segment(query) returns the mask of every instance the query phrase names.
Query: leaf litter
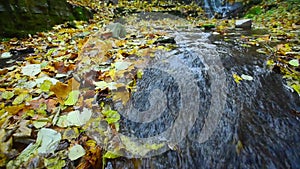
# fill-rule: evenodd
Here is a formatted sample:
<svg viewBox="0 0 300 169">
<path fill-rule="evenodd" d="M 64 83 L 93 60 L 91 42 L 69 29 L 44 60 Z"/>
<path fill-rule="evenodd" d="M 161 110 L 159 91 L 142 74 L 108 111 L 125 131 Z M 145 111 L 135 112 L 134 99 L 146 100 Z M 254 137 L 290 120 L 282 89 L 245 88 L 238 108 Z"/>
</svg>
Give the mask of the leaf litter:
<svg viewBox="0 0 300 169">
<path fill-rule="evenodd" d="M 177 5 L 167 10 L 181 9 L 182 14 L 192 11 L 196 12 L 198 17 L 187 16 L 189 23 L 178 20 L 150 20 L 137 22 L 137 18 L 134 14 L 126 18 L 127 25 L 117 24 L 112 24 L 113 18 L 121 14 L 114 14 L 112 9 L 124 8 L 122 15 L 131 14 L 131 11 L 139 11 L 148 12 L 165 10 L 163 3 L 157 6 L 140 1 L 129 2 L 123 1 L 116 5 L 106 6 L 95 1 L 82 1 L 78 0 L 71 2 L 86 6 L 97 11 L 91 22 L 73 21 L 75 28 L 68 27 L 68 23 L 55 26 L 51 31 L 38 33 L 26 39 L 12 39 L 0 44 L 6 48 L 1 49 L 1 59 L 10 59 L 9 49 L 18 49 L 22 47 L 35 47 L 34 53 L 30 54 L 22 61 L 14 62 L 15 66 L 0 69 L 1 92 L 0 117 L 0 135 L 2 139 L 0 147 L 0 167 L 17 168 L 31 166 L 38 167 L 37 162 L 48 168 L 63 168 L 71 161 L 81 159 L 77 168 L 85 168 L 92 167 L 97 168 L 105 166 L 105 159 L 119 158 L 118 152 L 124 148 L 145 155 L 150 151 L 158 149 L 161 145 L 148 145 L 147 148 L 136 146 L 135 142 L 121 138 L 121 142 L 111 139 L 119 131 L 120 114 L 104 102 L 96 107 L 93 100 L 95 93 L 104 98 L 110 98 L 115 102 L 119 101 L 125 104 L 129 101 L 131 93 L 135 89 L 136 78 L 142 78 L 142 69 L 152 59 L 156 50 L 171 50 L 176 48 L 176 44 L 161 42 L 173 40 L 168 36 L 167 29 L 175 30 L 198 26 L 202 29 L 212 29 L 213 33 L 222 35 L 224 39 L 230 41 L 231 32 L 234 28 L 234 20 L 209 20 L 205 19 L 203 10 L 195 5 Z M 254 20 L 254 29 L 265 28 L 271 30 L 263 35 L 246 36 L 242 35 L 235 39 L 242 47 L 256 46 L 261 47 L 258 52 L 271 56 L 267 64 L 271 67 L 279 66 L 282 73 L 294 90 L 300 93 L 299 81 L 299 47 L 295 42 L 299 37 L 299 23 L 292 17 L 299 15 L 299 11 L 285 11 L 286 16 L 279 21 L 275 18 L 286 8 L 280 8 L 281 11 L 274 9 L 270 11 L 262 9 L 258 13 L 246 15 Z M 233 75 L 234 80 L 238 83 L 243 80 L 252 81 L 253 77 L 239 72 Z M 106 138 L 100 146 L 95 139 L 87 136 L 85 132 L 91 129 L 97 136 Z M 25 147 L 21 149 L 16 149 L 18 137 L 26 140 Z M 106 146 L 111 143 L 120 145 L 113 151 L 105 151 Z M 272 46 L 273 41 L 278 45 Z"/>
</svg>

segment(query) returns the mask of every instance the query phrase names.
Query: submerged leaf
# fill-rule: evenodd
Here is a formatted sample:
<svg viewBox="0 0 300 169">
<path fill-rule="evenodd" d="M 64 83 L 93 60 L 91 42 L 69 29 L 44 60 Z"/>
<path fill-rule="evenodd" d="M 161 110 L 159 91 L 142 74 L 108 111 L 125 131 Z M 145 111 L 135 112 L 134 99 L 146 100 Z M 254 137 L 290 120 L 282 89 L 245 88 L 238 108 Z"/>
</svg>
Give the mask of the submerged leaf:
<svg viewBox="0 0 300 169">
<path fill-rule="evenodd" d="M 242 73 L 241 78 L 245 80 L 252 81 L 253 79 L 253 77 L 248 75 L 243 74 Z"/>
<path fill-rule="evenodd" d="M 238 85 L 242 79 L 240 76 L 234 73 L 233 76 L 234 80 Z"/>
<path fill-rule="evenodd" d="M 121 135 L 120 140 L 121 138 L 122 143 L 125 145 L 126 149 L 127 150 L 134 155 L 139 155 L 143 157 L 144 156 L 148 153 L 154 150 L 157 150 L 162 148 L 165 144 L 163 143 L 147 144 L 149 143 L 140 144 L 136 142 L 129 137 Z"/>
</svg>

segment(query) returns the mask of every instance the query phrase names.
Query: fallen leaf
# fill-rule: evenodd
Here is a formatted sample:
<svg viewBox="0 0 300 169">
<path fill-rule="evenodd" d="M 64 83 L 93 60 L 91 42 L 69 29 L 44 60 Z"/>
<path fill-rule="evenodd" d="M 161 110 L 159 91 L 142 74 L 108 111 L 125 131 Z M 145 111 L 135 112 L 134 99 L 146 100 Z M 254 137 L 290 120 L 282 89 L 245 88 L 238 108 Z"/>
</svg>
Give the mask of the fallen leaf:
<svg viewBox="0 0 300 169">
<path fill-rule="evenodd" d="M 92 111 L 86 108 L 85 107 L 81 113 L 79 110 L 77 110 L 70 112 L 66 115 L 64 115 L 60 116 L 57 122 L 57 126 L 61 127 L 76 126 L 81 126 L 85 124 L 86 124 L 87 121 L 89 121 L 92 115 Z"/>
<path fill-rule="evenodd" d="M 43 127 L 48 123 L 48 119 L 46 118 L 41 118 L 37 120 L 32 122 L 33 126 L 38 129 Z"/>
<path fill-rule="evenodd" d="M 120 115 L 117 111 L 111 110 L 106 110 L 108 111 L 103 111 L 102 113 L 105 117 L 105 119 L 108 123 L 109 124 L 115 123 L 119 121 L 120 119 Z"/>
<path fill-rule="evenodd" d="M 76 127 L 68 127 L 70 128 L 66 128 L 63 133 L 62 139 L 73 140 L 71 139 L 76 139 L 79 135 L 80 134 L 78 128 Z"/>
<path fill-rule="evenodd" d="M 108 151 L 104 154 L 103 158 L 112 159 L 114 159 L 119 157 L 121 156 L 113 152 L 109 151 Z"/>
<path fill-rule="evenodd" d="M 117 71 L 124 70 L 128 68 L 132 63 L 128 62 L 115 62 L 114 64 Z"/>
<path fill-rule="evenodd" d="M 21 73 L 24 75 L 30 76 L 34 76 L 40 73 L 41 72 L 41 68 L 40 64 L 29 64 L 22 68 Z"/>
<path fill-rule="evenodd" d="M 52 99 L 49 99 L 45 101 L 45 102 L 47 106 L 47 111 L 50 112 L 54 111 L 57 107 L 58 106 L 56 106 L 58 102 L 56 100 Z"/>
<path fill-rule="evenodd" d="M 54 85 L 58 82 L 60 81 L 54 78 L 51 78 L 47 76 L 44 76 L 36 79 L 35 80 L 35 81 L 37 85 L 41 85 L 41 84 L 45 82 L 43 81 L 47 81 L 45 80 L 49 81 Z"/>
<path fill-rule="evenodd" d="M 52 84 L 52 82 L 48 80 L 46 80 L 40 85 L 40 89 L 44 92 L 48 92 L 49 91 Z"/>
<path fill-rule="evenodd" d="M 253 79 L 253 77 L 248 75 L 243 74 L 242 73 L 241 78 L 245 80 L 252 81 Z"/>
<path fill-rule="evenodd" d="M 116 101 L 121 100 L 123 105 L 125 105 L 129 100 L 130 99 L 130 95 L 128 91 L 116 91 L 118 92 L 114 92 L 113 95 L 113 100 Z"/>
<path fill-rule="evenodd" d="M 40 145 L 41 144 L 36 143 L 34 144 L 32 143 L 28 145 L 21 153 L 16 159 L 9 161 L 7 165 L 6 164 L 6 168 L 19 168 L 19 166 L 23 163 L 27 162 L 32 156 L 36 151 Z"/>
<path fill-rule="evenodd" d="M 85 155 L 85 153 L 86 153 L 84 149 L 81 145 L 77 144 L 73 146 L 70 150 L 68 154 L 68 158 L 72 161 L 73 161 Z"/>
<path fill-rule="evenodd" d="M 11 99 L 14 95 L 14 93 L 10 91 L 4 91 L 1 96 L 2 98 L 7 100 Z"/>
<path fill-rule="evenodd" d="M 15 137 L 30 137 L 31 135 L 32 129 L 28 127 L 29 123 L 29 120 L 23 120 L 19 123 L 19 127 L 13 135 Z"/>
<path fill-rule="evenodd" d="M 59 169 L 64 168 L 64 167 L 66 164 L 65 160 L 59 158 L 62 158 L 60 157 L 56 157 L 48 159 L 46 157 L 44 160 L 44 164 L 47 169 Z"/>
<path fill-rule="evenodd" d="M 25 104 L 19 104 L 21 105 L 17 105 L 9 106 L 5 107 L 5 109 L 8 113 L 13 115 L 18 113 L 22 110 L 27 109 L 27 105 L 26 107 Z"/>
<path fill-rule="evenodd" d="M 116 87 L 117 83 L 115 82 L 110 82 L 108 83 L 104 81 L 100 81 L 98 82 L 94 82 L 92 83 L 96 86 L 96 90 L 97 89 L 105 90 L 107 87 L 109 90 L 113 90 L 117 89 L 117 85 Z"/>
<path fill-rule="evenodd" d="M 41 144 L 39 148 L 38 149 L 38 153 L 43 154 L 54 153 L 54 152 L 58 145 L 60 140 L 61 140 L 61 134 L 56 131 L 52 129 L 47 128 L 43 128 L 38 132 L 37 137 L 37 141 L 35 142 L 41 142 Z"/>
<path fill-rule="evenodd" d="M 14 105 L 18 105 L 22 103 L 24 101 L 25 101 L 26 98 L 30 96 L 26 93 L 22 93 L 16 97 L 12 103 Z"/>
<path fill-rule="evenodd" d="M 293 59 L 288 62 L 288 63 L 293 66 L 296 67 L 300 66 L 299 65 L 299 63 L 298 59 Z"/>
<path fill-rule="evenodd" d="M 233 76 L 234 80 L 238 85 L 242 79 L 240 76 L 234 73 Z"/>
<path fill-rule="evenodd" d="M 10 52 L 4 52 L 3 54 L 2 52 L 0 59 L 7 59 L 13 56 L 11 54 Z"/>
<path fill-rule="evenodd" d="M 78 90 L 74 90 L 70 92 L 67 99 L 64 103 L 66 105 L 75 105 L 77 102 L 79 97 L 80 91 Z"/>
<path fill-rule="evenodd" d="M 54 93 L 58 99 L 59 102 L 61 102 L 66 99 L 69 94 L 69 93 L 72 89 L 71 86 L 68 85 L 61 82 L 57 82 L 56 84 L 50 87 L 50 91 L 54 92 Z"/>
</svg>

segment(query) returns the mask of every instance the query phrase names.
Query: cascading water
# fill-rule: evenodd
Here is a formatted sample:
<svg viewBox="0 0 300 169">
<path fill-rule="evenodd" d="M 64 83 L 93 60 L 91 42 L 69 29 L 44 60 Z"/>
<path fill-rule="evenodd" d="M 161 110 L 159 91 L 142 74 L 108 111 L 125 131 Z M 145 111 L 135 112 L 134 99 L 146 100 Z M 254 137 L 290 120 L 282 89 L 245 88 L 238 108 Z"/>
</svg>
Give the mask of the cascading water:
<svg viewBox="0 0 300 169">
<path fill-rule="evenodd" d="M 211 18 L 216 16 L 217 15 L 218 15 L 223 18 L 228 16 L 229 13 L 237 9 L 242 4 L 238 3 L 235 3 L 231 4 L 226 0 L 203 0 L 203 4 L 204 9 L 209 17 Z"/>
<path fill-rule="evenodd" d="M 120 123 L 120 134 L 115 136 L 113 131 L 107 131 L 107 125 L 99 124 L 95 127 L 91 126 L 88 134 L 107 150 L 113 152 L 117 149 L 123 158 L 112 160 L 107 160 L 106 169 L 120 168 L 228 168 L 300 168 L 300 135 L 300 120 L 297 114 L 300 110 L 300 100 L 298 95 L 288 90 L 282 82 L 281 76 L 270 71 L 265 64 L 266 56 L 257 54 L 255 48 L 244 49 L 235 44 L 227 43 L 208 33 L 204 33 L 197 29 L 182 29 L 178 30 L 165 30 L 174 37 L 179 48 L 163 53 L 157 53 L 155 58 L 144 71 L 144 75 L 137 83 L 137 90 L 132 95 L 127 105 L 114 103 L 114 107 L 122 116 Z M 254 80 L 244 80 L 239 83 L 234 82 L 233 74 L 243 74 L 251 76 Z M 99 127 L 106 137 L 101 137 L 96 131 Z M 114 140 L 113 144 L 109 144 L 109 140 Z"/>
<path fill-rule="evenodd" d="M 193 123 L 193 127 L 189 131 L 185 138 L 179 141 L 175 148 L 169 145 L 169 151 L 147 158 L 143 158 L 138 162 L 140 168 L 263 168 L 300 168 L 300 154 L 299 136 L 300 128 L 299 124 L 300 119 L 292 113 L 293 109 L 299 111 L 300 100 L 297 94 L 293 94 L 282 84 L 280 76 L 271 72 L 265 67 L 263 55 L 258 56 L 255 51 L 242 49 L 230 44 L 217 42 L 214 46 L 207 38 L 207 34 L 194 31 L 180 31 L 179 49 L 173 55 L 186 64 L 194 75 L 199 91 L 199 110 L 196 122 L 189 119 L 191 111 L 185 111 L 186 123 Z M 169 98 L 167 105 L 169 115 L 157 116 L 155 123 L 145 125 L 128 121 L 121 123 L 124 127 L 122 132 L 126 135 L 133 135 L 141 137 L 158 135 L 169 127 L 179 116 L 178 111 L 181 105 L 177 105 L 182 96 L 178 93 L 178 87 L 168 75 L 154 69 L 147 72 L 142 80 L 138 85 L 141 91 L 132 97 L 139 102 L 133 105 L 142 113 L 146 109 L 151 109 L 149 104 L 150 96 L 148 92 L 164 86 L 169 92 L 165 98 Z M 214 118 L 221 117 L 209 127 L 213 132 L 208 139 L 202 142 L 198 140 L 203 139 L 203 131 L 211 109 L 217 110 Z M 254 81 L 244 81 L 237 85 L 232 78 L 232 73 L 244 73 L 254 77 Z M 121 161 L 114 161 L 108 162 L 115 168 L 133 168 L 137 163 L 124 159 Z M 219 67 L 218 62 L 210 62 L 205 59 L 220 57 L 224 67 L 224 75 L 208 65 L 214 63 Z M 218 89 L 213 88 L 214 83 L 224 83 L 223 75 L 226 76 L 226 84 Z M 213 97 L 218 97 L 217 101 L 222 104 L 215 103 Z M 216 72 L 214 78 L 208 71 Z M 189 80 L 190 77 L 183 77 L 182 81 Z M 181 123 L 183 128 L 189 125 Z M 178 136 L 183 130 L 177 130 Z M 176 68 L 180 70 L 180 64 Z M 166 140 L 169 138 L 161 138 Z"/>
</svg>

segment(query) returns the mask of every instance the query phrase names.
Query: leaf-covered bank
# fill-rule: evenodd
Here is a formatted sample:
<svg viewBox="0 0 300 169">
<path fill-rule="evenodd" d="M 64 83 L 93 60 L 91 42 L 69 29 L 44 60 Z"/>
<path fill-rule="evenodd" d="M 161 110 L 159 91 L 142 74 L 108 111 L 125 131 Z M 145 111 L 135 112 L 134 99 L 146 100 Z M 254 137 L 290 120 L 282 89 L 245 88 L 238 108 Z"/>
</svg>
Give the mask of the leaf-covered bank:
<svg viewBox="0 0 300 169">
<path fill-rule="evenodd" d="M 0 88 L 1 95 L 0 112 L 0 135 L 2 139 L 0 144 L 0 166 L 10 168 L 31 167 L 64 168 L 100 168 L 105 165 L 107 160 L 119 157 L 118 152 L 125 148 L 143 154 L 159 149 L 161 145 L 148 145 L 148 149 L 138 149 L 135 143 L 125 139 L 122 144 L 116 140 L 112 139 L 119 131 L 121 118 L 119 113 L 112 108 L 111 103 L 118 101 L 125 105 L 129 100 L 131 95 L 136 89 L 136 81 L 143 77 L 143 68 L 153 59 L 155 51 L 160 50 L 168 51 L 177 47 L 173 37 L 169 36 L 168 30 L 178 30 L 199 27 L 199 31 L 207 31 L 219 36 L 225 41 L 233 42 L 245 49 L 252 45 L 261 48 L 256 52 L 266 54 L 271 58 L 268 62 L 274 71 L 285 74 L 289 84 L 293 89 L 299 92 L 299 9 L 299 3 L 295 1 L 267 1 L 258 6 L 252 7 L 245 17 L 253 19 L 252 34 L 247 34 L 242 30 L 235 27 L 235 19 L 229 20 L 206 19 L 203 10 L 194 4 L 184 6 L 180 4 L 173 5 L 166 9 L 164 5 L 150 4 L 145 1 L 135 1 L 131 3 L 123 1 L 116 5 L 100 4 L 95 1 L 78 1 L 75 3 L 83 3 L 96 11 L 95 18 L 87 22 L 81 21 L 68 22 L 54 27 L 51 31 L 38 33 L 23 39 L 14 38 L 1 42 L 0 49 L 1 53 Z M 147 21 L 138 20 L 133 13 L 138 12 L 169 11 L 178 11 L 189 20 L 179 18 L 167 19 L 162 15 L 158 19 L 152 18 Z M 254 77 L 238 72 L 231 77 L 238 84 L 242 81 L 253 81 Z M 86 134 L 90 129 L 94 129 L 96 134 L 104 140 L 103 145 L 97 145 L 95 140 Z M 110 144 L 117 145 L 116 151 L 107 151 L 104 146 Z M 238 141 L 236 147 L 238 152 L 243 150 L 243 141 Z M 124 24 L 110 24 L 121 15 L 127 17 L 117 20 Z M 174 151 L 179 151 L 175 145 L 170 145 Z M 135 165 L 139 165 L 139 160 L 133 159 Z M 127 14 L 133 14 L 130 18 Z"/>
</svg>

